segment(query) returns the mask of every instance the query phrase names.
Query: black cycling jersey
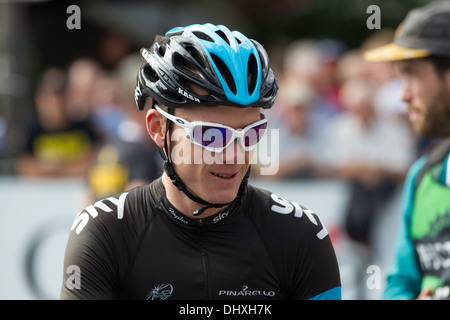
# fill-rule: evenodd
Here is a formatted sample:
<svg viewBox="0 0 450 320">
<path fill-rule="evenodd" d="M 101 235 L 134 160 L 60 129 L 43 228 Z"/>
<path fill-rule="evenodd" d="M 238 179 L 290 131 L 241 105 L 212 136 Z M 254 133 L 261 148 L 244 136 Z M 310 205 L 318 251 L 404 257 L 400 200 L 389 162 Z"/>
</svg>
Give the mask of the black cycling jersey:
<svg viewBox="0 0 450 320">
<path fill-rule="evenodd" d="M 75 219 L 66 249 L 61 299 L 178 299 L 189 300 L 212 299 L 285 299 L 340 298 L 340 276 L 334 251 L 327 231 L 317 215 L 295 203 L 264 190 L 249 186 L 240 202 L 232 204 L 227 208 L 212 216 L 204 218 L 189 218 L 177 210 L 167 199 L 161 177 L 151 184 L 133 189 L 118 196 L 101 200 L 81 211 Z"/>
</svg>

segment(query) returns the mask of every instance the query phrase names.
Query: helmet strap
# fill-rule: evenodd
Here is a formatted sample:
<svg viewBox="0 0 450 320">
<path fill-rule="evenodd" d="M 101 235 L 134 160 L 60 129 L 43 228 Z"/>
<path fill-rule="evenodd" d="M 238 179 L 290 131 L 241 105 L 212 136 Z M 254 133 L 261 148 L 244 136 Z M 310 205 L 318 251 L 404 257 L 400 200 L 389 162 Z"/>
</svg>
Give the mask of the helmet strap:
<svg viewBox="0 0 450 320">
<path fill-rule="evenodd" d="M 164 161 L 164 170 L 171 180 L 174 185 L 177 189 L 181 191 L 190 199 L 195 202 L 206 206 L 202 207 L 197 210 L 193 212 L 194 216 L 198 216 L 202 214 L 206 209 L 211 208 L 218 208 L 226 206 L 232 203 L 237 202 L 245 195 L 247 188 L 248 178 L 250 174 L 250 165 L 242 181 L 237 195 L 234 200 L 226 203 L 211 203 L 193 194 L 186 186 L 176 173 L 173 167 L 170 157 L 170 152 L 168 146 L 167 139 L 170 126 L 172 122 L 171 120 L 167 119 L 166 126 L 166 130 L 164 140 L 164 150 L 161 148 L 159 148 L 159 152 Z M 169 108 L 168 113 L 173 115 L 174 111 L 174 108 Z"/>
</svg>

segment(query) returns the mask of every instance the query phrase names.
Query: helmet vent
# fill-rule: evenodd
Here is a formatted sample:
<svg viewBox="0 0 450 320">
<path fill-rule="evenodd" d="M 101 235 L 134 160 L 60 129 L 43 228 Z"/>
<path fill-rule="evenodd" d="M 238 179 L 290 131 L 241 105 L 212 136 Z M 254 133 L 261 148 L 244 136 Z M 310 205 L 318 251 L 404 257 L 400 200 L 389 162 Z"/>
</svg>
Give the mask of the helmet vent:
<svg viewBox="0 0 450 320">
<path fill-rule="evenodd" d="M 271 99 L 271 97 L 276 96 L 277 90 L 278 90 L 278 86 L 273 86 L 264 94 L 264 98 L 267 99 Z M 274 105 L 273 104 L 273 99 L 272 102 L 270 106 Z"/>
<path fill-rule="evenodd" d="M 193 34 L 200 39 L 203 40 L 211 42 L 215 42 L 214 41 L 210 36 L 203 32 L 199 31 L 193 31 Z"/>
<path fill-rule="evenodd" d="M 222 77 L 225 81 L 231 91 L 236 95 L 237 92 L 236 87 L 232 74 L 229 69 L 223 61 L 217 56 L 212 53 L 210 53 L 211 56 L 214 62 Z"/>
<path fill-rule="evenodd" d="M 147 79 L 148 79 L 153 83 L 158 81 L 159 79 L 159 78 L 156 72 L 151 66 L 147 64 L 143 69 L 143 71 Z"/>
<path fill-rule="evenodd" d="M 217 30 L 216 33 L 218 35 L 229 45 L 230 45 L 229 39 L 228 39 L 223 31 L 219 30 Z"/>
<path fill-rule="evenodd" d="M 199 63 L 202 68 L 206 68 L 205 63 L 203 58 L 199 51 L 192 46 L 186 46 L 185 48 L 191 55 L 196 62 Z"/>
<path fill-rule="evenodd" d="M 174 53 L 173 57 L 173 61 L 174 65 L 180 67 L 178 68 L 183 68 L 188 70 L 194 73 L 199 74 L 200 74 L 200 72 L 196 66 L 192 63 L 185 57 L 178 53 Z"/>
<path fill-rule="evenodd" d="M 166 51 L 166 47 L 165 45 L 161 45 L 161 47 L 160 45 L 157 51 L 158 53 L 161 57 L 164 57 Z"/>
<path fill-rule="evenodd" d="M 252 95 L 253 91 L 254 91 L 256 86 L 257 78 L 256 74 L 257 74 L 258 67 L 255 55 L 251 54 L 249 57 L 247 73 L 247 75 L 249 95 Z"/>
</svg>

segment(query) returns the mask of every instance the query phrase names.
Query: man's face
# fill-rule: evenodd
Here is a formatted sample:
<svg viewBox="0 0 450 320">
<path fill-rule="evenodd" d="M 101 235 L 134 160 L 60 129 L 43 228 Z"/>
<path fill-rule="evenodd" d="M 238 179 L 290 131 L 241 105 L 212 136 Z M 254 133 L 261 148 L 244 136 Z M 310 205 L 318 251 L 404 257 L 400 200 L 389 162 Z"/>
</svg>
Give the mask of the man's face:
<svg viewBox="0 0 450 320">
<path fill-rule="evenodd" d="M 399 62 L 400 71 L 404 79 L 404 86 L 402 96 L 402 100 L 408 103 L 408 111 L 409 119 L 415 132 L 422 136 L 431 137 L 450 137 L 450 72 L 445 73 L 443 77 L 439 76 L 431 62 L 425 59 L 412 59 Z"/>
<path fill-rule="evenodd" d="M 174 164 L 175 171 L 190 191 L 206 201 L 214 203 L 224 203 L 232 201 L 236 196 L 241 182 L 249 167 L 252 151 L 245 152 L 237 139 L 222 152 L 216 153 L 208 151 L 197 145 L 192 144 L 186 137 L 186 131 L 175 124 L 172 124 L 170 135 L 168 139 L 171 159 Z M 222 124 L 235 129 L 241 129 L 257 121 L 261 120 L 259 108 L 239 108 L 226 106 L 208 107 L 196 107 L 180 108 L 175 110 L 175 115 L 189 121 L 202 121 Z"/>
</svg>

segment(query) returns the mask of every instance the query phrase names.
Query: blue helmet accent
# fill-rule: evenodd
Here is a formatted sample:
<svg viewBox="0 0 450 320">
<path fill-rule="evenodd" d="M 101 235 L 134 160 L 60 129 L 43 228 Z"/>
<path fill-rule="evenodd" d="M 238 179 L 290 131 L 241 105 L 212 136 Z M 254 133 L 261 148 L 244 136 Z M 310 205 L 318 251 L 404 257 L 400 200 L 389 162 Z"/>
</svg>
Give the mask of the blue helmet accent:
<svg viewBox="0 0 450 320">
<path fill-rule="evenodd" d="M 209 55 L 211 63 L 219 77 L 220 82 L 226 95 L 229 100 L 242 105 L 248 105 L 257 101 L 260 97 L 261 77 L 261 64 L 259 55 L 255 46 L 248 38 L 238 31 L 231 31 L 226 27 L 222 25 L 213 25 L 209 23 L 204 25 L 196 24 L 185 27 L 179 27 L 169 30 L 165 35 L 182 32 L 183 34 L 187 32 L 192 33 L 198 40 L 204 49 Z M 249 93 L 247 72 L 250 59 L 252 54 L 254 55 L 257 67 L 256 82 L 252 91 Z M 213 56 L 220 58 L 227 67 L 231 74 L 231 76 L 234 81 L 233 91 L 216 64 L 217 59 L 213 58 Z M 200 32 L 210 37 L 210 40 L 203 36 L 197 36 L 195 32 Z"/>
</svg>

